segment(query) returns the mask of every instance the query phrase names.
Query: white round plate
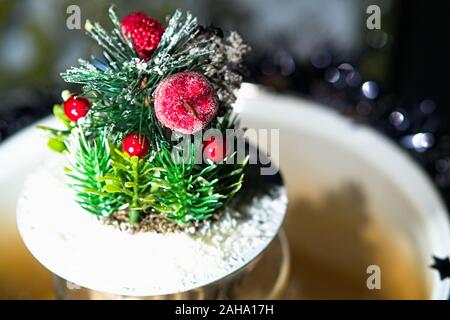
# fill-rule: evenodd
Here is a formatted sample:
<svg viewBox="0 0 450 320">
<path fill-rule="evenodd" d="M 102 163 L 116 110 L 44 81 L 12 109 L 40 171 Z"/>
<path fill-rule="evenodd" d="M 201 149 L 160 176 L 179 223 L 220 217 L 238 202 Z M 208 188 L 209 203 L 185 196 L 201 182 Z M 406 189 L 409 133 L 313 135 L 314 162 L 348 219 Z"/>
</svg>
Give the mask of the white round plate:
<svg viewBox="0 0 450 320">
<path fill-rule="evenodd" d="M 431 182 L 420 167 L 402 150 L 390 141 L 366 126 L 357 124 L 316 103 L 290 96 L 273 94 L 253 85 L 245 85 L 241 91 L 236 108 L 241 114 L 243 127 L 279 130 L 279 143 L 263 134 L 257 140 L 253 134 L 250 140 L 269 151 L 273 160 L 278 163 L 287 186 L 289 202 L 288 218 L 285 224 L 293 253 L 293 279 L 297 268 L 300 284 L 311 293 L 304 296 L 316 298 L 418 298 L 447 299 L 449 295 L 450 279 L 441 282 L 437 271 L 429 267 L 433 262 L 432 256 L 445 257 L 450 254 L 450 226 L 447 211 Z M 380 267 L 382 286 L 378 295 L 366 287 L 370 266 Z M 311 260 L 321 261 L 321 265 L 315 265 L 310 269 L 321 268 L 321 272 L 302 271 Z M 358 295 L 345 295 L 344 290 L 359 288 Z M 341 279 L 327 275 L 326 271 L 340 273 Z M 345 283 L 354 281 L 352 288 Z M 336 292 L 332 292 L 333 280 Z"/>
</svg>

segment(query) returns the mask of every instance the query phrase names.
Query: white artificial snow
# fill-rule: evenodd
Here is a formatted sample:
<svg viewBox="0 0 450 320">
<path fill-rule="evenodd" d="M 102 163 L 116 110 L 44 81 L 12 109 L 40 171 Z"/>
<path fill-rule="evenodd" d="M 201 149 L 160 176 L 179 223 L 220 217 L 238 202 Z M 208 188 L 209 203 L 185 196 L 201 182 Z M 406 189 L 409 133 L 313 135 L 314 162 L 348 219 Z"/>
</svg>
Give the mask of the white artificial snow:
<svg viewBox="0 0 450 320">
<path fill-rule="evenodd" d="M 241 268 L 255 258 L 275 237 L 284 219 L 287 200 L 284 189 L 277 190 L 281 193 L 274 197 L 258 197 L 258 201 L 248 204 L 249 211 L 244 215 L 227 208 L 219 221 L 208 224 L 194 234 L 184 232 L 160 234 L 152 232 L 127 233 L 108 225 L 101 224 L 96 218 L 79 207 L 74 200 L 72 190 L 66 186 L 63 168 L 63 161 L 55 156 L 27 178 L 23 191 L 18 203 L 17 219 L 20 232 L 28 248 L 39 261 L 54 273 L 68 280 L 90 289 L 117 294 L 134 295 L 159 295 L 186 291 L 215 281 Z"/>
</svg>

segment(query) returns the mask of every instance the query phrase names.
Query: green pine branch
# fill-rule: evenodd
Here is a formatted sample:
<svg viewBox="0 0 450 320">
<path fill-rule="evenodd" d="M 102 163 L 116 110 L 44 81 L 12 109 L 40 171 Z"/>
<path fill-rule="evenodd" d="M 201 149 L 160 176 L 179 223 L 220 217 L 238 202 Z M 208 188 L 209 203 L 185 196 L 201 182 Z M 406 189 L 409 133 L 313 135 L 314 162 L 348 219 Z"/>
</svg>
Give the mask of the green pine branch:
<svg viewBox="0 0 450 320">
<path fill-rule="evenodd" d="M 195 163 L 196 146 L 193 142 L 190 146 L 190 153 L 185 161 L 178 162 L 175 160 L 182 157 L 181 150 L 178 154 L 172 153 L 166 149 L 162 150 L 155 155 L 154 164 L 164 169 L 159 177 L 151 177 L 159 191 L 155 196 L 158 202 L 158 211 L 165 214 L 168 219 L 175 220 L 179 222 L 184 223 L 195 220 L 202 220 L 210 218 L 216 210 L 223 206 L 241 187 L 243 179 L 245 163 L 236 165 L 227 165 L 210 163 L 205 166 L 200 166 Z M 224 183 L 225 179 L 229 183 Z"/>
<path fill-rule="evenodd" d="M 95 215 L 109 216 L 114 212 L 118 210 L 123 203 L 122 196 L 115 197 L 108 193 L 104 192 L 105 182 L 100 179 L 113 171 L 110 150 L 106 132 L 102 132 L 92 139 L 88 138 L 80 127 L 76 127 L 66 141 L 66 146 L 68 150 L 69 163 L 67 169 L 67 175 L 70 179 L 70 186 L 76 191 L 76 200 L 80 205 L 84 209 Z"/>
<path fill-rule="evenodd" d="M 210 218 L 213 214 L 238 192 L 242 185 L 247 158 L 242 164 L 230 164 L 231 160 L 235 160 L 235 153 L 224 159 L 224 164 L 209 163 L 201 165 L 196 163 L 196 151 L 199 146 L 194 143 L 190 143 L 187 159 L 183 159 L 182 150 L 173 151 L 166 146 L 158 150 L 151 150 L 148 156 L 141 159 L 135 156 L 132 157 L 122 151 L 108 140 L 108 135 L 107 131 L 102 131 L 93 136 L 87 136 L 82 126 L 75 127 L 65 142 L 68 151 L 69 163 L 67 175 L 71 179 L 70 186 L 75 190 L 78 203 L 86 210 L 96 215 L 108 216 L 119 210 L 127 210 L 130 223 L 137 223 L 143 215 L 155 212 L 165 215 L 167 219 L 176 221 L 182 224 Z M 232 119 L 225 122 L 233 123 Z"/>
<path fill-rule="evenodd" d="M 113 171 L 98 180 L 105 182 L 104 191 L 122 199 L 124 204 L 129 204 L 122 207 L 129 211 L 129 221 L 133 223 L 138 222 L 142 215 L 157 212 L 164 215 L 167 219 L 176 221 L 182 224 L 197 220 L 202 220 L 210 218 L 216 210 L 223 206 L 227 201 L 233 197 L 243 184 L 244 170 L 247 160 L 243 164 L 231 165 L 221 165 L 211 163 L 205 166 L 195 165 L 195 146 L 192 142 L 187 161 L 177 162 L 176 157 L 180 158 L 183 154 L 172 153 L 166 148 L 158 152 L 153 152 L 150 156 L 140 159 L 136 156 L 132 157 L 112 146 L 112 163 Z M 229 161 L 235 154 L 224 160 Z"/>
<path fill-rule="evenodd" d="M 119 196 L 124 204 L 123 208 L 128 210 L 129 214 L 129 222 L 136 223 L 144 212 L 151 210 L 154 206 L 156 201 L 154 194 L 158 188 L 149 177 L 153 175 L 157 177 L 162 169 L 154 166 L 149 158 L 140 159 L 136 156 L 131 157 L 118 149 L 113 145 L 110 146 L 113 151 L 111 155 L 112 159 L 111 165 L 113 170 L 98 180 L 105 182 L 103 191 L 110 194 L 115 197 Z"/>
</svg>

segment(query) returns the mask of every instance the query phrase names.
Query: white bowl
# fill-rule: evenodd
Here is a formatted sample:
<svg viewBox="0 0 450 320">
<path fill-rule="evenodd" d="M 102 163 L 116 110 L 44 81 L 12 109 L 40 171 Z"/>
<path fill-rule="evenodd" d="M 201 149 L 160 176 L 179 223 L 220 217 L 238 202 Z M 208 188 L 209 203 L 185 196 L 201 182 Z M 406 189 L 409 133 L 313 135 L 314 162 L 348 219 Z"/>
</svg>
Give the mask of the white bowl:
<svg viewBox="0 0 450 320">
<path fill-rule="evenodd" d="M 310 298 L 421 298 L 448 299 L 450 280 L 441 281 L 436 270 L 430 268 L 433 256 L 444 257 L 450 255 L 450 234 L 448 213 L 433 185 L 420 167 L 405 153 L 390 141 L 366 126 L 356 124 L 332 111 L 312 102 L 295 97 L 273 94 L 254 86 L 246 85 L 240 92 L 237 108 L 241 113 L 242 125 L 249 128 L 279 128 L 279 150 L 272 150 L 271 158 L 279 164 L 288 189 L 289 206 L 287 221 L 285 225 L 292 250 L 294 279 L 299 281 L 297 293 Z M 366 280 L 369 276 L 365 269 L 371 265 L 380 265 L 382 289 L 377 293 L 366 288 Z M 354 289 L 358 287 L 357 294 L 348 294 L 342 291 Z M 263 138 L 259 140 L 259 147 L 267 145 Z"/>
<path fill-rule="evenodd" d="M 341 282 L 334 282 L 334 287 L 341 293 L 348 289 L 340 286 L 352 277 L 365 286 L 367 275 L 365 267 L 372 264 L 381 265 L 382 289 L 384 298 L 411 298 L 410 291 L 422 288 L 424 292 L 423 298 L 446 299 L 450 288 L 450 280 L 440 281 L 437 271 L 429 268 L 433 255 L 442 257 L 450 255 L 450 235 L 448 214 L 434 187 L 419 166 L 407 155 L 390 141 L 365 126 L 357 125 L 331 111 L 304 99 L 268 93 L 256 86 L 245 85 L 240 92 L 237 107 L 242 117 L 242 124 L 247 127 L 280 129 L 279 155 L 276 151 L 271 156 L 279 164 L 288 187 L 290 211 L 285 225 L 292 249 L 294 278 L 290 281 L 296 292 L 289 297 L 355 297 L 347 295 L 332 294 L 330 285 L 335 274 L 344 275 Z M 11 234 L 12 239 L 17 239 L 15 220 L 15 204 L 26 175 L 33 171 L 51 153 L 45 146 L 45 140 L 33 126 L 16 135 L 0 145 L 0 235 Z M 31 285 L 27 270 L 18 270 L 12 249 L 2 251 L 0 268 L 5 268 L 10 281 Z M 308 273 L 308 269 L 313 269 L 305 257 L 319 262 L 327 268 Z M 37 263 L 29 257 L 22 260 L 37 277 Z M 1 237 L 0 247 L 7 247 L 7 238 Z M 372 298 L 372 292 L 366 292 L 360 297 Z M 33 296 L 39 296 L 39 288 L 35 285 Z M 424 279 L 417 281 L 414 271 Z"/>
</svg>

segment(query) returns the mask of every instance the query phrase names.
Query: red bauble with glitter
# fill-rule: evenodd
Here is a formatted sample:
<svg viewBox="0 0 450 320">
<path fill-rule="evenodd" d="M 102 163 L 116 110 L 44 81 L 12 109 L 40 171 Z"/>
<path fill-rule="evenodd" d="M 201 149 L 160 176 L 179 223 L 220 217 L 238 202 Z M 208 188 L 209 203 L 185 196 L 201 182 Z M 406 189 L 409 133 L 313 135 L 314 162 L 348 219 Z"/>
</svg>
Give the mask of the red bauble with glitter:
<svg viewBox="0 0 450 320">
<path fill-rule="evenodd" d="M 227 151 L 226 141 L 220 138 L 217 138 L 213 136 L 208 140 L 203 142 L 204 152 L 203 150 L 204 157 L 205 157 L 213 162 L 217 162 L 216 163 L 220 162 L 226 157 Z"/>
<path fill-rule="evenodd" d="M 80 98 L 74 95 L 71 96 L 71 97 L 64 102 L 64 110 L 65 114 L 70 120 L 75 122 L 79 119 L 83 117 L 88 113 L 89 109 L 89 102 L 88 100 L 84 98 Z"/>
<path fill-rule="evenodd" d="M 155 113 L 159 121 L 166 127 L 177 132 L 185 134 L 191 134 L 205 127 L 216 116 L 219 105 L 219 100 L 211 84 L 204 75 L 194 72 L 181 72 L 168 77 L 161 82 L 156 89 L 154 98 L 154 105 Z"/>
<path fill-rule="evenodd" d="M 149 148 L 148 140 L 147 139 L 144 135 L 140 135 L 132 133 L 126 136 L 123 141 L 122 150 L 131 156 L 137 156 L 140 158 L 144 157 L 148 152 Z"/>
<path fill-rule="evenodd" d="M 151 55 L 157 47 L 161 39 L 164 29 L 160 22 L 148 16 L 141 12 L 137 12 L 127 15 L 121 22 L 123 33 L 129 36 L 139 57 L 146 61 L 150 59 Z"/>
</svg>

